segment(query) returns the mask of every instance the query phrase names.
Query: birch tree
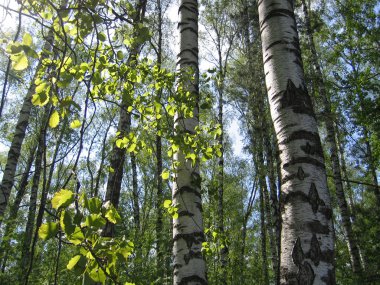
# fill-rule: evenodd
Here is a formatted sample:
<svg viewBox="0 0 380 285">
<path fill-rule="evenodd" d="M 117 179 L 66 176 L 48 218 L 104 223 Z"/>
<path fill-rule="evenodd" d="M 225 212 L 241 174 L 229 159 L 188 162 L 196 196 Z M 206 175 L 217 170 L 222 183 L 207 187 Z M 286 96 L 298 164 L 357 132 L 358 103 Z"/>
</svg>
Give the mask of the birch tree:
<svg viewBox="0 0 380 285">
<path fill-rule="evenodd" d="M 281 161 L 281 204 L 282 226 L 281 241 L 280 284 L 335 284 L 334 261 L 334 245 L 332 215 L 330 196 L 327 186 L 326 173 L 322 147 L 318 133 L 317 124 L 309 95 L 305 85 L 303 68 L 294 13 L 294 1 L 285 1 L 261 0 L 258 5 L 265 77 L 272 118 L 278 142 Z"/>
<path fill-rule="evenodd" d="M 43 66 L 42 61 L 47 57 L 47 53 L 43 53 L 37 65 L 35 73 L 23 102 L 15 129 L 14 135 L 8 152 L 8 156 L 0 188 L 0 226 L 8 203 L 11 190 L 14 184 L 14 180 L 19 158 L 21 153 L 21 148 L 26 134 L 26 130 L 29 124 L 29 120 L 31 112 L 33 106 L 32 101 L 32 97 L 36 90 L 35 80 L 39 75 L 40 70 Z M 53 43 L 53 32 L 50 30 L 43 48 L 46 51 L 50 51 Z"/>
<path fill-rule="evenodd" d="M 172 191 L 172 195 L 173 205 L 178 208 L 178 218 L 173 221 L 173 241 L 174 275 L 173 284 L 208 284 L 206 274 L 206 265 L 201 252 L 202 246 L 204 239 L 200 186 L 200 177 L 198 167 L 192 160 L 186 160 L 184 151 L 180 150 L 173 155 L 174 162 L 178 164 L 175 175 Z M 177 68 L 184 73 L 192 72 L 192 79 L 185 75 L 185 82 L 179 83 L 178 92 L 188 92 L 191 99 L 195 99 L 195 104 L 192 117 L 185 117 L 177 111 L 175 118 L 175 132 L 180 135 L 190 134 L 194 134 L 199 123 L 198 116 L 198 105 L 197 103 L 199 95 L 198 84 L 199 80 L 198 57 L 198 0 L 181 0 L 179 8 L 179 14 L 180 18 L 178 26 L 180 34 L 180 52 L 178 56 Z M 184 91 L 180 91 L 182 83 Z"/>
</svg>

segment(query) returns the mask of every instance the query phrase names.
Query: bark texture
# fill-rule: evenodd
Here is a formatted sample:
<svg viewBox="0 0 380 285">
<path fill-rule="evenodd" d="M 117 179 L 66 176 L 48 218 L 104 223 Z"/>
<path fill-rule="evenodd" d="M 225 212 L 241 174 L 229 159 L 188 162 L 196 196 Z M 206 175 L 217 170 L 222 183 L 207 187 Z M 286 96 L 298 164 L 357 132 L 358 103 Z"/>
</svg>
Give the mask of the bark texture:
<svg viewBox="0 0 380 285">
<path fill-rule="evenodd" d="M 280 275 L 280 283 L 305 285 L 320 284 L 335 284 L 334 257 L 334 245 L 331 203 L 327 183 L 323 153 L 312 104 L 305 85 L 304 76 L 294 12 L 294 2 L 285 0 L 278 1 L 270 0 L 260 0 L 258 4 L 265 76 L 272 118 L 278 142 L 281 164 L 281 209 L 282 221 Z"/>
<path fill-rule="evenodd" d="M 180 164 L 176 169 L 175 178 L 172 191 L 172 198 L 174 206 L 178 208 L 179 217 L 173 221 L 173 243 L 174 273 L 173 284 L 178 285 L 203 285 L 208 284 L 206 274 L 206 265 L 201 250 L 204 239 L 200 186 L 201 182 L 198 167 L 185 159 L 184 153 L 180 150 L 174 154 L 173 159 Z M 184 71 L 192 70 L 194 79 L 187 79 L 184 83 L 184 88 L 197 100 L 199 95 L 198 84 L 199 79 L 198 60 L 198 2 L 195 0 L 181 0 L 179 8 L 180 21 L 178 25 L 180 33 L 180 51 L 177 66 L 179 70 Z M 198 105 L 193 110 L 194 116 L 191 118 L 183 118 L 181 114 L 177 113 L 175 117 L 175 130 L 176 134 L 189 133 L 194 133 L 195 129 L 198 124 Z"/>
</svg>

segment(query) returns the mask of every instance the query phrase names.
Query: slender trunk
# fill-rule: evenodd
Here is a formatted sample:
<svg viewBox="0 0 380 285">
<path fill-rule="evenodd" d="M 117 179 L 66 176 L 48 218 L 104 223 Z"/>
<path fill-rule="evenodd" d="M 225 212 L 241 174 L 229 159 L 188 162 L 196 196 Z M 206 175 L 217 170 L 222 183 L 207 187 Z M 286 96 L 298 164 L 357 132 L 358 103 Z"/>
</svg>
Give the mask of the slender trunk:
<svg viewBox="0 0 380 285">
<path fill-rule="evenodd" d="M 191 161 L 185 159 L 185 156 L 181 149 L 173 155 L 173 161 L 179 165 L 175 168 L 175 173 L 172 191 L 172 199 L 174 206 L 178 208 L 178 219 L 174 219 L 173 224 L 173 236 L 174 276 L 173 285 L 186 284 L 192 285 L 199 284 L 205 285 L 208 284 L 206 273 L 206 264 L 201 251 L 202 245 L 204 238 L 202 212 L 202 205 L 200 189 L 201 183 L 197 161 L 194 166 Z M 198 4 L 197 0 L 181 0 L 179 8 L 180 21 L 178 26 L 180 33 L 180 51 L 177 66 L 180 71 L 192 71 L 194 78 L 185 80 L 183 83 L 184 90 L 188 91 L 195 100 L 195 105 L 193 111 L 194 116 L 191 118 L 184 118 L 177 112 L 175 116 L 175 133 L 178 135 L 193 134 L 199 123 L 198 114 L 199 114 L 198 103 L 199 94 L 198 39 Z"/>
<path fill-rule="evenodd" d="M 137 238 L 139 234 L 140 230 L 140 210 L 139 201 L 138 184 L 137 171 L 136 158 L 135 154 L 131 153 L 131 160 L 132 176 L 133 206 L 133 215 L 135 227 L 135 238 Z"/>
<path fill-rule="evenodd" d="M 277 251 L 278 247 L 276 243 L 276 239 L 275 228 L 271 211 L 270 202 L 268 191 L 268 188 L 265 184 L 265 188 L 263 189 L 264 201 L 266 220 L 266 226 L 269 238 L 270 248 L 271 258 L 272 262 L 272 266 L 275 277 L 274 279 L 277 280 L 276 276 L 278 268 L 278 253 Z"/>
<path fill-rule="evenodd" d="M 354 235 L 350 218 L 351 215 L 347 204 L 342 181 L 340 164 L 338 154 L 338 150 L 331 106 L 326 89 L 314 42 L 307 6 L 305 0 L 302 0 L 303 9 L 305 17 L 309 47 L 312 54 L 312 59 L 316 73 L 319 92 L 324 104 L 324 112 L 326 115 L 325 123 L 327 132 L 327 142 L 328 142 L 331 159 L 335 188 L 343 226 L 346 239 L 349 251 L 352 269 L 355 274 L 361 274 L 362 268 L 359 251 L 356 238 Z"/>
<path fill-rule="evenodd" d="M 334 241 L 331 203 L 327 183 L 323 152 L 312 104 L 305 85 L 303 69 L 294 13 L 293 1 L 260 0 L 258 4 L 265 76 L 272 118 L 277 137 L 281 161 L 281 197 L 282 201 L 281 206 L 282 219 L 280 276 L 281 284 L 301 284 L 305 285 L 320 284 L 335 284 L 334 253 Z"/>
<path fill-rule="evenodd" d="M 363 130 L 363 134 L 365 142 L 366 148 L 366 154 L 368 166 L 368 168 L 371 174 L 373 181 L 374 188 L 373 186 L 373 188 L 376 198 L 378 209 L 380 212 L 380 190 L 378 181 L 377 176 L 376 165 L 375 167 L 374 158 L 372 152 L 372 148 L 370 142 L 370 138 L 368 130 L 364 125 Z"/>
<path fill-rule="evenodd" d="M 263 188 L 262 192 L 264 200 L 264 204 L 267 224 L 267 231 L 269 235 L 270 248 L 271 254 L 272 266 L 276 282 L 278 281 L 278 276 L 279 262 L 278 253 L 279 235 L 279 227 L 278 222 L 279 222 L 277 209 L 278 209 L 277 191 L 272 183 L 274 181 L 273 166 L 267 165 L 264 164 L 264 153 L 272 150 L 268 150 L 269 135 L 267 132 L 268 128 L 267 115 L 264 108 L 257 108 L 257 115 L 256 120 L 258 121 L 259 127 L 257 134 L 260 145 L 258 146 L 259 164 L 263 179 Z M 257 100 L 257 106 L 264 106 L 264 97 L 259 93 Z M 271 203 L 269 202 L 268 189 L 265 173 L 268 173 L 269 185 L 269 189 L 271 189 Z M 267 161 L 271 163 L 271 159 L 267 153 Z M 271 179 L 271 173 L 273 177 Z M 271 213 L 271 207 L 273 211 Z"/>
<path fill-rule="evenodd" d="M 162 164 L 162 149 L 161 138 L 158 134 L 156 137 L 156 149 L 157 155 L 156 168 L 157 186 L 156 209 L 157 213 L 156 226 L 156 245 L 157 257 L 156 264 L 157 278 L 163 281 L 164 275 L 164 270 L 165 266 L 164 261 L 163 233 L 163 208 L 162 210 L 163 204 L 163 183 L 161 174 L 163 169 Z"/>
<path fill-rule="evenodd" d="M 105 131 L 105 132 L 102 143 L 102 147 L 100 163 L 97 173 L 96 177 L 95 186 L 93 190 L 93 196 L 96 197 L 98 196 L 99 188 L 100 181 L 102 173 L 104 167 L 104 163 L 106 156 L 106 143 L 109 130 L 111 127 L 111 121 L 107 127 Z"/>
<path fill-rule="evenodd" d="M 345 180 L 346 188 L 346 190 L 348 194 L 350 211 L 351 216 L 350 216 L 352 224 L 354 225 L 356 220 L 356 215 L 355 204 L 353 194 L 353 192 L 349 178 L 347 170 L 346 165 L 344 150 L 345 147 L 343 142 L 340 140 L 340 136 L 338 128 L 335 128 L 337 136 L 337 144 L 339 151 L 340 156 L 340 160 L 342 168 L 343 179 Z M 361 249 L 360 242 L 358 242 L 358 250 L 360 258 L 363 271 L 365 271 L 367 267 L 366 259 L 365 258 Z"/>
<path fill-rule="evenodd" d="M 261 244 L 262 266 L 262 272 L 264 281 L 263 285 L 269 285 L 268 263 L 267 258 L 267 230 L 265 220 L 266 219 L 265 214 L 264 191 L 266 191 L 265 188 L 265 180 L 263 181 L 261 177 L 260 180 L 260 196 L 259 200 L 260 208 L 260 226 Z"/>
<path fill-rule="evenodd" d="M 34 75 L 26 95 L 23 102 L 15 129 L 14 136 L 12 140 L 10 148 L 8 152 L 8 156 L 2 180 L 0 187 L 0 225 L 1 225 L 8 202 L 12 187 L 13 187 L 16 170 L 21 152 L 21 148 L 24 140 L 27 128 L 29 124 L 29 119 L 32 107 L 32 96 L 35 92 L 36 84 L 34 83 L 42 66 L 43 59 L 47 57 L 47 53 L 43 53 L 39 61 Z M 43 50 L 50 51 L 52 46 L 53 38 L 53 34 L 51 29 L 48 35 L 48 39 L 44 45 Z"/>
<path fill-rule="evenodd" d="M 264 284 L 269 285 L 268 263 L 267 258 L 267 230 L 271 230 L 271 227 L 267 228 L 266 221 L 267 219 L 271 225 L 271 216 L 270 211 L 265 214 L 266 208 L 265 197 L 266 187 L 266 179 L 264 166 L 263 151 L 263 125 L 264 121 L 262 116 L 262 112 L 258 110 L 257 106 L 262 106 L 262 102 L 260 94 L 255 97 L 251 95 L 252 101 L 250 105 L 253 115 L 253 130 L 249 133 L 251 133 L 251 144 L 253 148 L 252 152 L 254 159 L 255 171 L 258 175 L 260 191 L 259 203 L 260 217 L 260 234 L 261 244 L 262 266 L 262 275 Z M 272 254 L 272 261 L 276 255 L 276 248 L 271 246 Z M 275 265 L 275 262 L 272 263 Z"/>
<path fill-rule="evenodd" d="M 125 154 L 126 153 L 125 149 L 118 148 L 115 144 L 111 152 L 110 166 L 112 170 L 109 173 L 105 200 L 111 202 L 116 207 L 118 207 L 120 198 L 121 186 L 124 170 Z M 131 103 L 131 102 L 123 97 L 121 104 L 118 127 L 119 135 L 120 138 L 127 136 L 130 129 L 131 113 L 127 111 Z M 142 23 L 145 17 L 145 12 L 147 0 L 139 0 L 136 6 L 136 16 L 133 21 L 133 25 L 137 26 Z M 137 44 L 133 45 L 126 65 L 135 65 L 142 45 L 141 41 Z M 107 222 L 102 234 L 103 236 L 112 237 L 114 236 L 114 224 Z"/>
<path fill-rule="evenodd" d="M 244 276 L 245 264 L 245 249 L 246 245 L 247 225 L 248 221 L 253 209 L 253 205 L 256 197 L 257 191 L 257 187 L 256 183 L 257 179 L 256 180 L 257 176 L 256 176 L 252 187 L 248 201 L 247 208 L 246 212 L 245 212 L 243 217 L 242 234 L 242 244 L 240 253 L 241 253 L 239 260 L 239 279 L 241 284 L 244 284 L 245 280 Z"/>
<path fill-rule="evenodd" d="M 352 223 L 355 223 L 356 215 L 355 204 L 353 196 L 353 192 L 349 178 L 346 165 L 345 155 L 344 153 L 345 145 L 341 139 L 340 136 L 338 129 L 336 127 L 337 139 L 337 145 L 339 150 L 341 167 L 342 171 L 343 177 L 345 181 L 347 193 L 348 193 L 350 210 Z M 363 266 L 364 268 L 364 264 L 363 262 Z"/>
<path fill-rule="evenodd" d="M 134 232 L 134 239 L 136 256 L 134 264 L 134 275 L 137 279 L 140 274 L 141 269 L 143 260 L 142 259 L 142 244 L 140 236 L 141 232 L 140 217 L 140 209 L 139 200 L 138 183 L 137 172 L 136 157 L 134 153 L 131 153 L 131 158 L 132 180 L 132 184 L 133 210 Z"/>
<path fill-rule="evenodd" d="M 21 202 L 25 194 L 26 188 L 28 184 L 28 180 L 30 175 L 30 171 L 35 158 L 35 154 L 37 147 L 37 142 L 31 147 L 27 161 L 18 189 L 15 199 L 10 209 L 9 214 L 0 247 L 0 264 L 5 268 L 6 259 L 4 254 L 8 253 L 10 244 L 10 240 L 16 227 L 16 223 L 17 217 Z"/>
<path fill-rule="evenodd" d="M 244 219 L 243 222 L 242 230 L 241 231 L 242 236 L 242 240 L 239 263 L 239 271 L 240 284 L 244 284 L 245 280 L 244 276 L 245 272 L 245 258 L 246 244 L 247 226 L 247 219 Z"/>
<path fill-rule="evenodd" d="M 221 134 L 218 138 L 218 142 L 221 147 L 221 155 L 218 162 L 218 199 L 217 214 L 218 212 L 217 221 L 217 228 L 223 239 L 221 246 L 220 253 L 220 258 L 221 276 L 219 277 L 218 284 L 227 284 L 227 271 L 228 253 L 228 249 L 227 245 L 224 241 L 224 213 L 223 209 L 224 177 L 224 135 L 223 112 L 223 104 L 224 82 L 224 75 L 222 59 L 220 41 L 219 39 L 218 54 L 219 52 L 219 66 L 220 86 L 218 86 L 218 123 L 221 129 Z"/>
<path fill-rule="evenodd" d="M 266 161 L 268 170 L 269 182 L 269 192 L 270 190 L 269 202 L 271 209 L 271 213 L 273 218 L 271 226 L 274 230 L 274 241 L 276 250 L 276 254 L 274 261 L 273 267 L 275 275 L 275 284 L 279 284 L 279 270 L 280 266 L 279 262 L 280 260 L 279 255 L 280 251 L 281 225 L 280 213 L 279 208 L 278 194 L 276 183 L 275 171 L 274 158 L 272 147 L 269 136 L 265 131 L 264 134 L 264 141 L 266 156 L 267 160 Z"/>
<path fill-rule="evenodd" d="M 156 249 L 157 253 L 156 266 L 156 278 L 162 283 L 164 279 L 164 270 L 165 266 L 164 261 L 163 234 L 162 235 L 163 227 L 163 180 L 161 174 L 163 170 L 162 153 L 162 139 L 160 134 L 161 130 L 161 123 L 159 119 L 157 123 L 156 138 L 156 173 L 157 185 L 156 210 L 157 214 L 156 223 Z M 157 64 L 160 70 L 161 69 L 162 59 L 162 42 L 163 38 L 162 29 L 162 11 L 161 0 L 157 0 L 158 26 L 158 36 L 157 59 Z M 160 100 L 161 99 L 162 93 L 161 88 L 157 94 Z"/>
<path fill-rule="evenodd" d="M 35 165 L 35 170 L 33 178 L 29 203 L 29 210 L 28 215 L 22 248 L 20 267 L 23 269 L 28 268 L 29 263 L 32 257 L 30 251 L 35 223 L 36 210 L 37 202 L 38 191 L 42 166 L 42 159 L 44 147 L 44 140 L 43 140 L 45 129 L 41 130 L 41 136 L 39 142 L 38 149 L 36 154 Z M 19 275 L 21 283 L 27 283 L 28 275 L 24 271 Z"/>
<path fill-rule="evenodd" d="M 29 264 L 26 275 L 27 276 L 25 284 L 27 284 L 31 271 L 32 271 L 34 259 L 33 258 L 38 237 L 38 231 L 42 223 L 46 205 L 47 197 L 50 187 L 54 169 L 55 169 L 55 163 L 62 141 L 64 135 L 68 125 L 68 121 L 66 118 L 65 120 L 53 154 L 52 161 L 49 172 L 49 176 L 47 178 L 47 164 L 46 141 L 46 132 L 42 135 L 43 155 L 43 162 L 44 166 L 43 171 L 43 176 L 42 191 L 40 199 L 40 203 L 38 212 L 36 220 L 36 225 L 30 252 L 32 257 Z M 51 113 L 53 109 L 50 109 L 49 118 Z M 45 130 L 47 127 L 45 125 Z"/>
</svg>

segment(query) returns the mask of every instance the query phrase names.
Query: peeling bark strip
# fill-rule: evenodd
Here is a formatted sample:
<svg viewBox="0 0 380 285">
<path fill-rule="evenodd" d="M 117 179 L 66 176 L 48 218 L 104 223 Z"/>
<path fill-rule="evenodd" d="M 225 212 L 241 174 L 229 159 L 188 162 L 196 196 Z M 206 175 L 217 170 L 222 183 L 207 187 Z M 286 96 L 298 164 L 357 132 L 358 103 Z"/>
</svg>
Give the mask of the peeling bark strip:
<svg viewBox="0 0 380 285">
<path fill-rule="evenodd" d="M 331 204 L 327 184 L 323 154 L 315 117 L 305 83 L 294 13 L 293 1 L 283 0 L 261 0 L 258 4 L 265 76 L 272 118 L 276 132 L 281 162 L 281 175 L 282 179 L 281 192 L 281 211 L 282 219 L 280 277 L 280 284 L 296 284 L 300 285 L 325 284 L 335 284 L 333 259 L 334 253 L 333 227 L 331 216 Z"/>
<path fill-rule="evenodd" d="M 178 209 L 179 218 L 173 221 L 173 250 L 174 268 L 173 285 L 207 285 L 206 266 L 201 250 L 204 239 L 200 187 L 200 180 L 198 166 L 193 167 L 190 162 L 187 162 L 183 153 L 180 151 L 173 156 L 174 161 L 179 163 L 175 173 L 175 178 L 172 190 L 172 197 L 173 203 Z M 181 0 L 179 9 L 180 19 L 178 26 L 180 33 L 180 52 L 178 55 L 177 67 L 179 70 L 188 71 L 190 67 L 194 74 L 194 79 L 184 82 L 184 87 L 197 99 L 199 95 L 198 86 L 199 77 L 198 60 L 198 2 L 195 0 Z M 179 133 L 183 132 L 194 133 L 195 127 L 199 124 L 198 113 L 198 106 L 193 109 L 194 118 L 181 118 L 178 112 L 175 116 L 175 132 Z"/>
</svg>

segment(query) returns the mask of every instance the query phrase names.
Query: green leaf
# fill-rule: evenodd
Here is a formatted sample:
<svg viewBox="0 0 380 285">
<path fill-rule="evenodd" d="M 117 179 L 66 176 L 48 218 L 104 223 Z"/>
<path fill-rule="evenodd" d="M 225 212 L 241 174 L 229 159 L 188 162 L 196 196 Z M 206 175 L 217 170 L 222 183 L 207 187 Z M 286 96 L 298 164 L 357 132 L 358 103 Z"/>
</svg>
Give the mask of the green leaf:
<svg viewBox="0 0 380 285">
<path fill-rule="evenodd" d="M 81 212 L 78 212 L 74 215 L 73 222 L 75 225 L 80 225 L 81 221 L 82 221 L 83 215 Z"/>
<path fill-rule="evenodd" d="M 58 192 L 56 192 L 52 199 L 51 203 L 53 208 L 58 210 L 58 209 L 62 207 L 66 207 L 71 203 L 74 201 L 74 194 L 73 192 L 69 190 L 62 189 Z"/>
<path fill-rule="evenodd" d="M 132 252 L 129 248 L 120 248 L 118 251 L 125 259 L 127 262 L 129 257 L 132 253 Z"/>
<path fill-rule="evenodd" d="M 165 180 L 169 179 L 170 173 L 168 170 L 164 170 L 161 175 L 162 179 Z"/>
<path fill-rule="evenodd" d="M 95 197 L 88 199 L 85 203 L 85 207 L 89 210 L 91 214 L 99 214 L 101 210 L 102 202 L 99 198 Z"/>
<path fill-rule="evenodd" d="M 70 128 L 75 129 L 81 127 L 82 124 L 81 121 L 77 120 L 75 120 L 70 123 Z"/>
<path fill-rule="evenodd" d="M 75 232 L 75 226 L 73 223 L 72 218 L 69 212 L 67 211 L 63 211 L 61 214 L 60 219 L 60 223 L 61 227 L 66 234 L 68 236 Z"/>
<path fill-rule="evenodd" d="M 106 220 L 100 215 L 102 214 L 90 214 L 90 215 L 86 217 L 86 221 L 85 223 L 88 227 L 93 228 L 99 229 L 105 226 L 106 222 Z"/>
<path fill-rule="evenodd" d="M 196 155 L 194 153 L 190 153 L 186 155 L 186 158 L 191 159 L 193 163 L 194 163 L 196 159 Z"/>
<path fill-rule="evenodd" d="M 106 41 L 106 37 L 104 33 L 100 32 L 98 35 L 98 39 L 103 42 Z"/>
<path fill-rule="evenodd" d="M 35 87 L 35 92 L 38 93 L 44 93 L 47 91 L 45 90 L 50 90 L 50 86 L 49 86 L 48 82 L 42 82 Z"/>
<path fill-rule="evenodd" d="M 23 36 L 23 44 L 27 46 L 31 46 L 33 42 L 31 35 L 29 33 L 25 33 Z"/>
<path fill-rule="evenodd" d="M 111 223 L 115 224 L 120 222 L 121 220 L 121 218 L 115 207 L 108 201 L 106 204 L 109 203 L 109 204 L 106 211 L 105 216 Z"/>
<path fill-rule="evenodd" d="M 72 270 L 76 265 L 79 261 L 81 259 L 82 255 L 78 255 L 74 256 L 74 257 L 70 259 L 69 263 L 67 264 L 67 268 L 68 270 Z"/>
<path fill-rule="evenodd" d="M 129 152 L 135 152 L 135 150 L 137 146 L 137 144 L 133 143 L 127 148 L 128 153 Z"/>
<path fill-rule="evenodd" d="M 169 208 L 171 206 L 172 202 L 171 200 L 165 200 L 164 202 L 164 206 L 165 208 Z"/>
<path fill-rule="evenodd" d="M 75 245 L 78 245 L 82 243 L 82 242 L 85 238 L 82 232 L 80 227 L 75 227 L 74 233 L 69 236 L 68 239 L 69 241 Z"/>
<path fill-rule="evenodd" d="M 121 138 L 123 139 L 117 139 L 116 142 L 116 146 L 119 148 L 126 148 L 127 145 L 129 141 L 129 139 L 125 137 Z"/>
<path fill-rule="evenodd" d="M 27 68 L 28 66 L 28 60 L 24 52 L 23 52 L 16 54 L 12 54 L 10 57 L 12 61 L 12 68 L 17 71 L 21 71 Z"/>
<path fill-rule="evenodd" d="M 45 92 L 43 93 L 38 93 L 33 95 L 31 100 L 33 105 L 43 107 L 41 106 L 45 106 L 49 101 L 50 97 Z"/>
<path fill-rule="evenodd" d="M 41 225 L 38 231 L 38 233 L 39 237 L 43 240 L 47 240 L 53 237 L 57 234 L 58 230 L 58 228 L 57 223 L 51 222 L 47 222 L 49 223 L 43 224 Z"/>
<path fill-rule="evenodd" d="M 123 52 L 119 50 L 117 53 L 117 57 L 120 61 L 121 60 L 125 57 L 124 56 Z"/>
<path fill-rule="evenodd" d="M 96 282 L 101 282 L 101 283 L 105 282 L 106 278 L 106 276 L 103 270 L 97 266 L 91 270 L 89 274 L 90 278 Z"/>
<path fill-rule="evenodd" d="M 49 126 L 52 128 L 56 128 L 58 126 L 60 119 L 59 113 L 55 110 L 50 117 L 49 122 Z"/>
<path fill-rule="evenodd" d="M 39 57 L 36 51 L 28 46 L 23 46 L 23 49 L 26 55 L 30 57 L 32 57 L 36 59 L 40 58 Z"/>
<path fill-rule="evenodd" d="M 19 54 L 22 52 L 23 48 L 19 43 L 16 43 L 12 42 L 7 46 L 6 51 L 7 53 L 12 55 Z"/>
<path fill-rule="evenodd" d="M 44 18 L 46 20 L 51 20 L 53 16 L 52 13 L 48 12 L 41 12 L 40 14 L 42 18 Z"/>
</svg>

